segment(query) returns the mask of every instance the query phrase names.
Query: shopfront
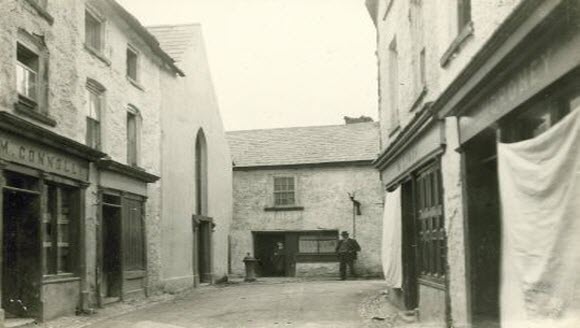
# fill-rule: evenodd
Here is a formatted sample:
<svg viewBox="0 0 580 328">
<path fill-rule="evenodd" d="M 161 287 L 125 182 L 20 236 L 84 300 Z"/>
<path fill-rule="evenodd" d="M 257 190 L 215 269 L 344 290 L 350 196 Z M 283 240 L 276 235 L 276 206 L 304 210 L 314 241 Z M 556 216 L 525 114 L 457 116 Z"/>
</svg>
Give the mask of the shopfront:
<svg viewBox="0 0 580 328">
<path fill-rule="evenodd" d="M 110 160 L 102 160 L 97 163 L 99 170 L 99 187 L 100 211 L 97 235 L 97 286 L 100 306 L 126 299 L 147 296 L 148 292 L 146 220 L 147 184 L 155 182 L 160 178 L 144 171 Z"/>
<path fill-rule="evenodd" d="M 472 73 L 463 81 L 459 81 L 456 95 L 450 97 L 447 103 L 438 108 L 441 117 L 454 115 L 458 117 L 460 151 L 462 158 L 466 212 L 467 256 L 467 274 L 470 278 L 468 289 L 471 321 L 474 327 L 498 327 L 508 314 L 504 313 L 501 306 L 502 258 L 503 250 L 502 239 L 503 219 L 501 214 L 500 183 L 498 176 L 498 143 L 507 144 L 532 139 L 542 134 L 580 106 L 580 74 L 577 50 L 580 46 L 580 35 L 578 5 L 571 1 L 550 1 L 521 6 L 520 11 L 513 16 L 521 21 L 508 20 L 502 28 L 504 33 L 495 35 L 489 42 L 487 58 L 475 62 L 465 70 Z"/>
<path fill-rule="evenodd" d="M 432 117 L 428 110 L 424 110 L 405 130 L 379 158 L 376 163 L 387 192 L 387 203 L 390 199 L 389 194 L 393 192 L 400 193 L 400 197 L 393 198 L 401 201 L 398 209 L 401 213 L 402 275 L 402 288 L 394 289 L 390 296 L 392 301 L 402 309 L 411 310 L 418 309 L 422 321 L 437 322 L 445 322 L 447 307 L 447 241 L 443 205 L 443 196 L 441 160 L 445 150 L 443 133 L 444 125 Z"/>
<path fill-rule="evenodd" d="M 24 317 L 42 320 L 73 313 L 81 306 L 81 297 L 85 279 L 82 270 L 84 266 L 84 216 L 85 192 L 89 179 L 89 163 L 104 155 L 99 152 L 40 128 L 7 113 L 0 113 L 0 206 L 3 210 L 0 214 L 2 257 L 1 302 L 6 317 Z"/>
</svg>

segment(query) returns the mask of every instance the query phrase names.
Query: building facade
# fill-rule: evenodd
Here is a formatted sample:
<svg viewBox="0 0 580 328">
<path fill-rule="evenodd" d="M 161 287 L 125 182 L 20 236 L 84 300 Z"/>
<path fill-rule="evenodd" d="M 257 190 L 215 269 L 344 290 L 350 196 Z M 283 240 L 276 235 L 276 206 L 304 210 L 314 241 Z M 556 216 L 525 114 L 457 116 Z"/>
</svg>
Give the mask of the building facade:
<svg viewBox="0 0 580 328">
<path fill-rule="evenodd" d="M 382 152 L 375 163 L 380 172 L 387 194 L 399 188 L 403 198 L 400 207 L 403 214 L 403 288 L 394 290 L 391 298 L 403 308 L 418 311 L 420 319 L 445 327 L 487 327 L 500 325 L 501 223 L 496 146 L 498 142 L 513 142 L 529 139 L 544 132 L 577 106 L 577 59 L 573 52 L 578 38 L 578 4 L 573 1 L 536 1 L 532 0 L 490 1 L 446 0 L 441 3 L 425 1 L 367 0 L 366 4 L 377 30 Z"/>
<path fill-rule="evenodd" d="M 231 270 L 234 275 L 243 275 L 244 269 L 243 258 L 249 254 L 259 259 L 259 276 L 338 277 L 338 266 L 335 249 L 340 231 L 349 231 L 362 248 L 355 266 L 360 276 L 380 276 L 380 248 L 381 224 L 382 194 L 378 175 L 371 165 L 378 149 L 378 126 L 373 121 L 343 125 L 227 132 L 232 151 L 234 162 L 234 213 L 230 235 L 231 259 Z M 352 201 L 351 195 L 359 205 Z"/>
<path fill-rule="evenodd" d="M 192 82 L 169 54 L 161 48 L 158 41 L 130 14 L 114 1 L 69 1 L 3 0 L 0 9 L 0 44 L 3 50 L 0 60 L 0 117 L 0 177 L 2 217 L 2 279 L 1 298 L 2 318 L 22 317 L 44 320 L 85 311 L 113 302 L 164 291 L 162 226 L 166 223 L 162 209 L 164 190 L 171 190 L 176 182 L 161 183 L 160 177 L 171 163 L 162 161 L 162 150 L 170 143 L 162 137 L 162 123 L 181 113 L 201 118 L 189 127 L 197 132 L 201 127 L 213 134 L 212 146 L 221 128 L 216 108 L 201 102 L 198 109 L 192 110 L 193 102 L 181 104 L 168 113 L 164 110 L 172 105 L 166 98 L 175 96 L 174 89 L 180 89 L 183 96 L 192 93 Z M 195 211 L 180 219 L 189 224 L 189 257 L 194 264 L 193 240 L 198 239 L 192 227 Z M 208 187 L 215 180 L 218 185 L 228 185 L 228 169 L 224 169 L 217 179 L 211 169 L 205 177 Z M 219 222 L 228 222 L 226 210 L 216 215 Z M 196 155 L 189 157 L 191 170 L 195 170 Z M 186 145 L 195 154 L 195 138 Z M 191 287 L 195 280 L 193 266 L 189 273 Z M 227 144 L 222 134 L 222 149 L 227 156 Z M 211 254 L 212 245 L 208 244 L 203 254 Z M 231 161 L 224 159 L 220 165 L 225 168 Z M 191 188 L 196 188 L 195 178 L 190 179 Z M 185 203 L 196 204 L 193 196 Z"/>
</svg>

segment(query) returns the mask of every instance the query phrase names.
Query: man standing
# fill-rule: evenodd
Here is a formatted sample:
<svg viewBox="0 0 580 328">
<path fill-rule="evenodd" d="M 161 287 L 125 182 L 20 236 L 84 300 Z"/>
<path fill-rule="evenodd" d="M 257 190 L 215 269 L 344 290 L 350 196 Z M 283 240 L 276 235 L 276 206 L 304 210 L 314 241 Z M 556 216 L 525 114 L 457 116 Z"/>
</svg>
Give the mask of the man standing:
<svg viewBox="0 0 580 328">
<path fill-rule="evenodd" d="M 340 279 L 345 280 L 347 276 L 346 270 L 348 265 L 351 276 L 355 277 L 356 275 L 354 268 L 354 262 L 357 258 L 357 254 L 361 249 L 357 241 L 353 239 L 349 238 L 349 233 L 345 231 L 341 232 L 342 239 L 338 243 L 336 247 L 336 251 L 340 264 Z"/>
</svg>

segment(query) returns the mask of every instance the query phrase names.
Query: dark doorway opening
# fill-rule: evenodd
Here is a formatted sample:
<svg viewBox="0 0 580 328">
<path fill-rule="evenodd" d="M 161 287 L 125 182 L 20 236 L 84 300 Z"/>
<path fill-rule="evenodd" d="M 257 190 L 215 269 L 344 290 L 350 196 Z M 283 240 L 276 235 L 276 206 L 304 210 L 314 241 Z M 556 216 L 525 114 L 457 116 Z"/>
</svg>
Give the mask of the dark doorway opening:
<svg viewBox="0 0 580 328">
<path fill-rule="evenodd" d="M 121 296 L 122 284 L 121 242 L 121 237 L 122 227 L 121 214 L 120 197 L 108 196 L 103 199 L 113 203 L 117 203 L 120 205 L 112 204 L 103 204 L 102 211 L 102 246 L 103 250 L 102 257 L 102 268 L 101 291 L 102 303 L 106 304 L 120 300 Z"/>
<path fill-rule="evenodd" d="M 501 246 L 501 224 L 496 143 L 497 137 L 496 130 L 489 128 L 466 144 L 464 156 L 465 166 L 468 221 L 469 258 L 471 289 L 472 319 L 474 327 L 488 328 L 499 327 L 500 311 L 499 307 Z"/>
<path fill-rule="evenodd" d="M 198 267 L 197 265 L 198 274 L 201 283 L 212 283 L 211 262 L 211 244 L 212 222 L 208 221 L 200 221 L 197 229 L 197 251 Z"/>
<path fill-rule="evenodd" d="M 417 237 L 416 220 L 414 202 L 414 190 L 413 181 L 409 180 L 401 185 L 402 226 L 403 228 L 402 243 L 403 247 L 402 251 L 403 261 L 403 277 L 404 303 L 406 310 L 412 310 L 417 308 L 419 303 L 418 296 L 418 272 L 417 263 L 418 259 L 417 252 Z"/>
<path fill-rule="evenodd" d="M 40 251 L 41 247 L 39 230 L 40 226 L 40 198 L 38 192 L 17 188 L 5 187 L 3 194 L 3 238 L 2 289 L 2 304 L 6 314 L 6 318 L 15 317 L 37 317 L 40 313 L 40 292 L 41 262 Z"/>
<path fill-rule="evenodd" d="M 289 272 L 286 268 L 290 265 L 289 260 L 289 252 L 286 241 L 286 234 L 282 233 L 254 233 L 255 255 L 259 262 L 257 275 L 264 277 L 273 277 L 290 276 Z"/>
</svg>

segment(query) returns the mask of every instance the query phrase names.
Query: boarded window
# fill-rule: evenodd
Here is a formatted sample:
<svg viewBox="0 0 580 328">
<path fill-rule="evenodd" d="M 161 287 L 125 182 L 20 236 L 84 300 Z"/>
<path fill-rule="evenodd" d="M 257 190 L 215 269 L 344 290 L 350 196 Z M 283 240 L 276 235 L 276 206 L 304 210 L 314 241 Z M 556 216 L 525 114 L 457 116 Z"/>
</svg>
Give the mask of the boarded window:
<svg viewBox="0 0 580 328">
<path fill-rule="evenodd" d="M 420 247 L 419 251 L 420 265 L 420 272 L 421 276 L 441 280 L 445 276 L 446 248 L 446 237 L 443 212 L 441 177 L 439 165 L 435 164 L 419 173 L 417 180 L 418 227 Z"/>
<path fill-rule="evenodd" d="M 304 234 L 299 236 L 299 252 L 306 254 L 326 254 L 335 253 L 335 251 L 338 239 L 338 231 L 323 231 L 325 232 L 320 232 L 308 234 Z"/>
<path fill-rule="evenodd" d="M 295 183 L 294 177 L 274 177 L 274 206 L 290 206 L 296 204 Z"/>
<path fill-rule="evenodd" d="M 124 249 L 123 253 L 124 257 L 124 269 L 130 271 L 141 270 L 145 270 L 145 239 L 143 201 L 129 198 L 125 198 L 123 231 L 123 244 Z"/>
<path fill-rule="evenodd" d="M 103 22 L 93 14 L 87 10 L 85 13 L 85 45 L 101 53 L 103 49 L 103 37 L 104 31 L 103 26 Z"/>
</svg>

